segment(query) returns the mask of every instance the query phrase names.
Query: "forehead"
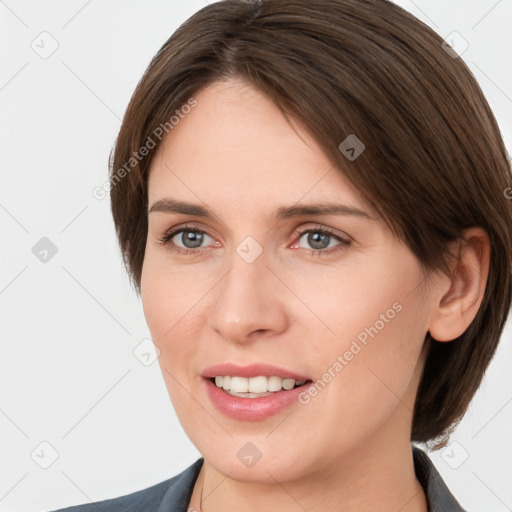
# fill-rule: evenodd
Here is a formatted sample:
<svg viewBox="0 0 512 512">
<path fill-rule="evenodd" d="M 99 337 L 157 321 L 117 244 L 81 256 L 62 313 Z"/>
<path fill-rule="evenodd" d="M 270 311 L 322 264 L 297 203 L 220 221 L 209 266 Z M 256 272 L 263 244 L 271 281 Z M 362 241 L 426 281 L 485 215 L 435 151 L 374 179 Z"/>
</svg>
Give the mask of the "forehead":
<svg viewBox="0 0 512 512">
<path fill-rule="evenodd" d="M 165 137 L 151 164 L 148 191 L 150 203 L 168 194 L 186 201 L 210 200 L 227 206 L 241 200 L 255 204 L 272 206 L 299 201 L 334 201 L 361 206 L 366 203 L 361 195 L 322 150 L 303 124 L 292 116 L 288 115 L 293 128 L 270 98 L 253 86 L 240 80 L 231 80 L 224 82 L 215 82 L 194 96 L 197 103 Z"/>
</svg>

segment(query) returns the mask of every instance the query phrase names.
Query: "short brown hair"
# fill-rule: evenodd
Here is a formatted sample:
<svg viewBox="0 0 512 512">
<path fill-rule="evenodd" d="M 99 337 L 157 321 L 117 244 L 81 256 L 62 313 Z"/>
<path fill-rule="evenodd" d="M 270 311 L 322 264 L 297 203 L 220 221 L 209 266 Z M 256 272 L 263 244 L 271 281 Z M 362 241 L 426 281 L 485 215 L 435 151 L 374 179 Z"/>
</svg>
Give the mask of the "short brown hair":
<svg viewBox="0 0 512 512">
<path fill-rule="evenodd" d="M 465 227 L 480 226 L 488 233 L 491 245 L 491 261 L 485 295 L 475 319 L 460 337 L 449 343 L 435 342 L 427 332 L 428 353 L 416 399 L 411 441 L 430 442 L 435 449 L 445 445 L 453 428 L 461 420 L 495 352 L 509 312 L 512 293 L 512 203 L 506 196 L 512 181 L 509 160 L 496 120 L 472 73 L 460 58 L 446 50 L 441 37 L 411 14 L 387 0 L 222 0 L 200 10 L 180 26 L 152 59 L 129 103 L 110 161 L 112 211 L 123 260 L 138 294 L 147 234 L 147 184 L 151 160 L 160 144 L 155 144 L 126 171 L 126 163 L 144 146 L 159 125 L 170 129 L 169 117 L 209 83 L 230 78 L 243 78 L 267 94 L 284 113 L 291 113 L 306 125 L 326 153 L 418 259 L 423 269 L 449 272 L 447 244 L 461 237 Z M 365 150 L 355 161 L 346 158 L 337 147 L 351 133 L 364 143 Z"/>
</svg>

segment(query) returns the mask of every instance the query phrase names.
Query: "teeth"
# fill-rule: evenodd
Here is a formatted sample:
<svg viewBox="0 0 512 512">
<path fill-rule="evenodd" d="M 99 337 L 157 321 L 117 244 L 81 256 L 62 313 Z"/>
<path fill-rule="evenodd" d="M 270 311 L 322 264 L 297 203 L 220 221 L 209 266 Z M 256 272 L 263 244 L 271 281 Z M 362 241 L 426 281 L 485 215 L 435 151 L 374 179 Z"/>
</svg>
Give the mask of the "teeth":
<svg viewBox="0 0 512 512">
<path fill-rule="evenodd" d="M 259 376 L 251 378 L 247 378 L 238 376 L 215 376 L 215 382 L 216 386 L 232 393 L 246 393 L 257 394 L 280 391 L 281 389 L 290 390 L 297 386 L 303 385 L 307 380 L 296 381 L 290 378 L 282 379 L 281 377 L 273 376 L 267 378 L 266 376 Z"/>
<path fill-rule="evenodd" d="M 267 386 L 267 379 L 264 375 L 248 379 L 244 378 L 243 380 L 248 382 L 247 386 L 248 388 L 246 391 L 253 393 L 263 393 L 268 391 Z M 238 378 L 241 379 L 241 377 Z"/>
<path fill-rule="evenodd" d="M 295 385 L 295 380 L 293 379 L 284 379 L 282 383 L 283 388 L 286 390 L 292 390 Z"/>
<path fill-rule="evenodd" d="M 270 391 L 274 392 L 279 391 L 282 387 L 283 382 L 282 378 L 274 376 L 268 378 L 268 382 L 267 387 L 268 391 Z"/>
<path fill-rule="evenodd" d="M 230 389 L 231 377 L 229 376 L 225 377 L 221 377 L 222 383 L 221 382 L 223 389 L 228 390 Z"/>
<path fill-rule="evenodd" d="M 241 377 L 233 376 L 232 378 L 231 376 L 231 381 L 230 390 L 236 392 L 240 393 L 244 393 L 249 391 L 248 386 L 249 388 L 249 379 Z"/>
</svg>

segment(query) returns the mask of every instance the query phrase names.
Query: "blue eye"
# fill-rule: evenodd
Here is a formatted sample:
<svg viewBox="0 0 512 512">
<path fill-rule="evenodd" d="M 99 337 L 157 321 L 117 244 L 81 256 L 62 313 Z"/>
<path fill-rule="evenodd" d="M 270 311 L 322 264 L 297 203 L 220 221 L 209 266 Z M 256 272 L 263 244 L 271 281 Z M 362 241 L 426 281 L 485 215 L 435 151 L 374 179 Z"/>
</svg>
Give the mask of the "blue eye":
<svg viewBox="0 0 512 512">
<path fill-rule="evenodd" d="M 312 255 L 316 254 L 319 255 L 323 253 L 330 253 L 344 248 L 349 246 L 351 242 L 335 234 L 327 228 L 311 228 L 299 231 L 299 242 L 304 236 L 309 247 L 298 247 L 302 249 L 310 249 Z M 337 242 L 337 244 L 332 242 Z"/>
<path fill-rule="evenodd" d="M 210 238 L 207 234 L 198 230 L 192 230 L 188 229 L 186 230 L 182 230 L 174 234 L 172 238 L 176 239 L 174 243 L 180 247 L 179 242 L 184 246 L 181 248 L 190 249 L 195 249 L 200 248 L 205 239 L 205 237 Z"/>
<path fill-rule="evenodd" d="M 165 233 L 159 240 L 163 245 L 168 245 L 175 251 L 182 254 L 196 254 L 202 251 L 206 247 L 200 247 L 205 240 L 205 237 L 213 241 L 213 238 L 205 232 L 194 227 L 181 226 L 179 229 L 172 229 Z"/>
</svg>

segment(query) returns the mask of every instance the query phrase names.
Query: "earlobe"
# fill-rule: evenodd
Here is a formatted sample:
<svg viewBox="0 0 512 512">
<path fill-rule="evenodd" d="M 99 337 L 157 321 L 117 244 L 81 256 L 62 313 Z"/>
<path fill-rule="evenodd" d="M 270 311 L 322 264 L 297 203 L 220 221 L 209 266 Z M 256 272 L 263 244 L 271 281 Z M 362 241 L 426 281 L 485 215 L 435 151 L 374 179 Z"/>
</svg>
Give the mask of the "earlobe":
<svg viewBox="0 0 512 512">
<path fill-rule="evenodd" d="M 466 230 L 457 245 L 457 258 L 452 267 L 452 275 L 443 280 L 439 288 L 439 295 L 429 327 L 430 336 L 440 342 L 451 341 L 463 334 L 476 316 L 484 296 L 489 271 L 490 253 L 490 242 L 486 231 L 479 227 L 474 227 Z"/>
</svg>

